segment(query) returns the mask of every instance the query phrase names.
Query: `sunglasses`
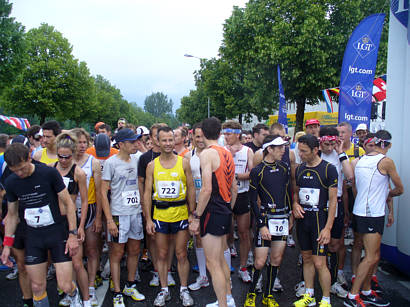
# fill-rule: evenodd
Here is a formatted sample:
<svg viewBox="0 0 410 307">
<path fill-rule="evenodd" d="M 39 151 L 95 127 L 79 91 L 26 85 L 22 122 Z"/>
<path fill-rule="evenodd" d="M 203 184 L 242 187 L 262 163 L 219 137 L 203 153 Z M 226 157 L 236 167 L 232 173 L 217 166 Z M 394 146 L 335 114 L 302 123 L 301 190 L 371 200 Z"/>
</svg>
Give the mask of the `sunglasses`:
<svg viewBox="0 0 410 307">
<path fill-rule="evenodd" d="M 67 160 L 71 158 L 73 156 L 71 155 L 63 155 L 57 154 L 57 155 L 59 159 L 63 159 Z"/>
</svg>

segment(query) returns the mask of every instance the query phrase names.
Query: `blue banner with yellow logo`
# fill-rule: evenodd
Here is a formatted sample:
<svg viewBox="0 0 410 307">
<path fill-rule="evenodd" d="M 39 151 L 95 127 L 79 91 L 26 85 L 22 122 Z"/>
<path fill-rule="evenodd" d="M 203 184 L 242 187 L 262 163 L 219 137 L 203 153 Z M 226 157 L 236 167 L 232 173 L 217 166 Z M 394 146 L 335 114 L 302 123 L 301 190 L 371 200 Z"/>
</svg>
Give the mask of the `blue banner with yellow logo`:
<svg viewBox="0 0 410 307">
<path fill-rule="evenodd" d="M 278 64 L 277 69 L 278 74 L 279 94 L 279 107 L 278 122 L 282 124 L 285 128 L 287 134 L 288 132 L 288 126 L 287 113 L 287 109 L 285 97 L 280 74 L 280 67 Z"/>
<path fill-rule="evenodd" d="M 375 14 L 363 19 L 353 32 L 347 44 L 344 55 L 341 73 L 339 104 L 339 122 L 348 122 L 353 126 L 353 132 L 359 123 L 366 123 L 369 128 L 370 121 L 373 83 L 376 67 L 379 44 L 385 16 L 385 14 Z"/>
</svg>

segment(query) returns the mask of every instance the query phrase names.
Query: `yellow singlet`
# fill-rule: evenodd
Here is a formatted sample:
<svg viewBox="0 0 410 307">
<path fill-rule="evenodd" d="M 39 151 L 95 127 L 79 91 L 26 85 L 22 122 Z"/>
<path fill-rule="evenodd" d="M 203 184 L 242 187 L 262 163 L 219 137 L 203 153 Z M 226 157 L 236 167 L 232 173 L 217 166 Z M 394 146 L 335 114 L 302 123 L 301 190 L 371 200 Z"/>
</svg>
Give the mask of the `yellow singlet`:
<svg viewBox="0 0 410 307">
<path fill-rule="evenodd" d="M 153 200 L 171 202 L 186 200 L 186 177 L 183 168 L 183 157 L 177 155 L 177 161 L 174 167 L 170 169 L 163 168 L 158 157 L 154 159 L 153 186 L 154 193 L 153 196 Z M 183 220 L 188 219 L 188 208 L 186 204 L 185 205 L 170 207 L 166 209 L 158 209 L 155 205 L 153 218 L 160 221 L 171 223 Z"/>
<path fill-rule="evenodd" d="M 47 148 L 43 148 L 42 150 L 42 154 L 41 157 L 40 162 L 47 164 L 49 164 L 54 163 L 58 161 L 58 158 L 52 159 L 48 157 L 47 152 Z"/>
</svg>

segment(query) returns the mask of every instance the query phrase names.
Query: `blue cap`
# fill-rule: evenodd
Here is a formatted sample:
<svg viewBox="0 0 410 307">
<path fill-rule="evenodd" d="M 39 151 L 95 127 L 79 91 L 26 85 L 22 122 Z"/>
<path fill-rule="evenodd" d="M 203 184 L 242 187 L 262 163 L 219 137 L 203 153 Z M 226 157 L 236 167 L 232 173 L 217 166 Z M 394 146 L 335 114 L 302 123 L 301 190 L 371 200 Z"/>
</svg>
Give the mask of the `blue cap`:
<svg viewBox="0 0 410 307">
<path fill-rule="evenodd" d="M 134 131 L 128 128 L 124 128 L 120 130 L 119 130 L 115 136 L 115 140 L 117 143 L 122 142 L 129 141 L 133 141 L 137 140 L 143 136 L 139 134 L 138 135 L 133 132 Z"/>
</svg>

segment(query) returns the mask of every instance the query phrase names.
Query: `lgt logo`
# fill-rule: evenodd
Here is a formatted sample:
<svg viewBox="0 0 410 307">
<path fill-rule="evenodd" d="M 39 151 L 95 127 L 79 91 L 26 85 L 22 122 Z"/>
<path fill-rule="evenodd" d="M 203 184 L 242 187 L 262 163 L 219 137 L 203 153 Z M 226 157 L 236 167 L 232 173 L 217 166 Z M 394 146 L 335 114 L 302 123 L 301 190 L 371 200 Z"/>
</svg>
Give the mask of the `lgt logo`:
<svg viewBox="0 0 410 307">
<path fill-rule="evenodd" d="M 354 48 L 362 58 L 364 58 L 370 54 L 374 49 L 375 51 L 375 46 L 368 35 L 366 34 L 354 43 Z"/>
<path fill-rule="evenodd" d="M 359 81 L 354 87 L 350 89 L 348 93 L 349 93 L 352 98 L 353 96 L 356 105 L 358 105 L 363 102 L 362 101 L 368 97 L 369 97 L 369 93 L 368 92 Z"/>
</svg>

